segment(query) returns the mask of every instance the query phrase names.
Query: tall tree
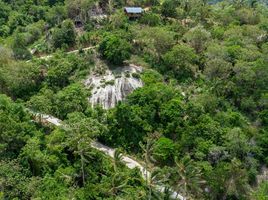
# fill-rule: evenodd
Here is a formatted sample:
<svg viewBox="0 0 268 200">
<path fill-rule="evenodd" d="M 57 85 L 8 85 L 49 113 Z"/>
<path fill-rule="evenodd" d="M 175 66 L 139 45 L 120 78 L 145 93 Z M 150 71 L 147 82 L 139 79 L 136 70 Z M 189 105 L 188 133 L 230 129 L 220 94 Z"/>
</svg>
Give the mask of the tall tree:
<svg viewBox="0 0 268 200">
<path fill-rule="evenodd" d="M 176 174 L 177 174 L 175 182 L 177 190 L 178 193 L 182 193 L 182 195 L 187 198 L 186 199 L 194 197 L 198 197 L 202 192 L 202 186 L 205 182 L 202 177 L 202 173 L 200 169 L 199 168 L 195 166 L 194 161 L 189 157 L 191 156 L 185 156 L 180 160 L 179 161 L 177 157 L 175 160 L 176 166 L 175 165 Z"/>
<path fill-rule="evenodd" d="M 91 144 L 94 139 L 95 138 L 103 132 L 104 127 L 99 123 L 95 120 L 90 118 L 86 118 L 83 114 L 79 113 L 73 113 L 68 116 L 67 124 L 65 128 L 64 129 L 66 130 L 68 134 L 67 139 L 67 143 L 69 147 L 73 152 L 75 155 L 79 156 L 80 160 L 80 162 L 82 181 L 83 185 L 85 185 L 86 181 L 86 177 L 87 175 L 85 170 L 85 166 L 90 162 L 90 159 L 92 155 L 92 149 Z"/>
</svg>

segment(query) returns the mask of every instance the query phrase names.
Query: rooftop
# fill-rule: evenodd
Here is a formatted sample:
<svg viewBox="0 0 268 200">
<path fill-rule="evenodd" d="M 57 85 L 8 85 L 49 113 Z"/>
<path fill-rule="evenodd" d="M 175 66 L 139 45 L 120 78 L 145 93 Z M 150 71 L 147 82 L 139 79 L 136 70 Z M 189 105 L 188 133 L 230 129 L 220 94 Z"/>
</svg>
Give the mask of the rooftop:
<svg viewBox="0 0 268 200">
<path fill-rule="evenodd" d="M 143 9 L 140 7 L 125 7 L 124 10 L 128 13 L 138 14 L 143 12 Z"/>
</svg>

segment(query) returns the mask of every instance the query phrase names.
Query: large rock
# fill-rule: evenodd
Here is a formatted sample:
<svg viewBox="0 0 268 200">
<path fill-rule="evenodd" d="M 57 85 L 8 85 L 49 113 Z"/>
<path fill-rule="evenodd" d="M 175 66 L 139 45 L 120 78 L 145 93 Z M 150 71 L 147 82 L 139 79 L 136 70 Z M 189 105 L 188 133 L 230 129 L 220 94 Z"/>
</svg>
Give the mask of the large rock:
<svg viewBox="0 0 268 200">
<path fill-rule="evenodd" d="M 92 89 L 91 92 L 91 97 L 88 98 L 93 107 L 98 104 L 102 106 L 104 109 L 108 109 L 114 107 L 118 102 L 123 100 L 126 96 L 136 89 L 143 86 L 143 84 L 139 77 L 140 72 L 141 74 L 142 68 L 134 65 L 129 65 L 131 66 L 120 67 L 113 70 L 107 69 L 102 75 L 94 73 L 88 77 L 84 84 L 88 87 Z"/>
</svg>

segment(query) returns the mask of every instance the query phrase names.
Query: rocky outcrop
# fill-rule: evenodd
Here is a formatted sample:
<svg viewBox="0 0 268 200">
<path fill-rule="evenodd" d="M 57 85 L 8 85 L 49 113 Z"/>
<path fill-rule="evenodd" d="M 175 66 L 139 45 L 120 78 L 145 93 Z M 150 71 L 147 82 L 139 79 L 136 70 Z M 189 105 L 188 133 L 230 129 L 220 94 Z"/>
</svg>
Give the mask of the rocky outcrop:
<svg viewBox="0 0 268 200">
<path fill-rule="evenodd" d="M 89 76 L 85 82 L 85 85 L 89 88 L 91 88 L 91 95 L 89 98 L 90 103 L 94 106 L 98 104 L 101 105 L 104 109 L 108 109 L 114 107 L 118 102 L 123 100 L 126 96 L 136 89 L 143 86 L 143 84 L 138 75 L 143 71 L 141 67 L 133 65 L 128 65 L 130 66 L 120 67 L 112 70 L 108 69 L 102 74 L 94 73 Z"/>
</svg>

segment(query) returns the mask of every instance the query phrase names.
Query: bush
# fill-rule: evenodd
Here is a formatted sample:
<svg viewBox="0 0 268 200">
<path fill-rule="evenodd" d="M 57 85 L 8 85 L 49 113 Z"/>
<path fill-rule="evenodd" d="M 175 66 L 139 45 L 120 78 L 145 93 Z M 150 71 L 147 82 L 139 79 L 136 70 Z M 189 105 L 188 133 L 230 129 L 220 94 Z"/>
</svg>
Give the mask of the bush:
<svg viewBox="0 0 268 200">
<path fill-rule="evenodd" d="M 105 86 L 110 85 L 114 85 L 115 84 L 115 80 L 110 80 L 105 82 Z"/>
<path fill-rule="evenodd" d="M 29 50 L 22 48 L 15 48 L 14 50 L 13 48 L 13 52 L 16 59 L 28 60 L 32 58 L 32 56 L 30 52 L 29 51 Z"/>
<path fill-rule="evenodd" d="M 161 23 L 161 19 L 159 15 L 158 14 L 150 13 L 145 13 L 140 20 L 140 23 L 145 24 L 151 26 L 156 26 L 160 24 Z"/>
<path fill-rule="evenodd" d="M 0 36 L 6 37 L 6 35 L 7 37 L 10 32 L 10 30 L 8 26 L 4 25 L 3 25 L 1 26 L 0 27 Z"/>
<path fill-rule="evenodd" d="M 138 79 L 140 79 L 140 74 L 136 73 L 132 73 L 132 77 Z"/>
<path fill-rule="evenodd" d="M 20 33 L 15 33 L 17 34 L 14 34 L 11 46 L 14 54 L 14 57 L 17 59 L 26 59 L 24 60 L 30 59 L 32 55 L 31 54 L 27 48 L 27 42 L 24 34 Z"/>
</svg>

